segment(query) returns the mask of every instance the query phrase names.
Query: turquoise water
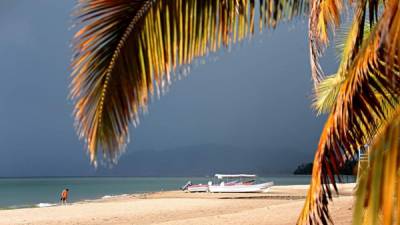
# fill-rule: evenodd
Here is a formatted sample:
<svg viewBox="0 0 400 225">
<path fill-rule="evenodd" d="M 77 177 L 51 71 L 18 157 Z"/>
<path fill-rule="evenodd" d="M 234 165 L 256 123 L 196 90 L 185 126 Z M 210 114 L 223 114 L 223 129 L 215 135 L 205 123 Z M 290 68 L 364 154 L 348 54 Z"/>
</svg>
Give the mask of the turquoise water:
<svg viewBox="0 0 400 225">
<path fill-rule="evenodd" d="M 4 178 L 0 179 L 0 209 L 7 209 L 29 207 L 36 207 L 45 206 L 49 204 L 58 204 L 60 192 L 65 188 L 70 188 L 69 202 L 73 202 L 96 199 L 106 196 L 139 193 L 160 191 L 167 190 L 177 190 L 189 180 L 193 183 L 207 183 L 211 178 L 175 177 L 166 177 L 162 178 L 148 177 L 82 177 L 78 178 Z M 270 177 L 261 177 L 257 181 L 273 181 L 276 185 L 309 184 L 310 176 L 272 176 Z"/>
</svg>

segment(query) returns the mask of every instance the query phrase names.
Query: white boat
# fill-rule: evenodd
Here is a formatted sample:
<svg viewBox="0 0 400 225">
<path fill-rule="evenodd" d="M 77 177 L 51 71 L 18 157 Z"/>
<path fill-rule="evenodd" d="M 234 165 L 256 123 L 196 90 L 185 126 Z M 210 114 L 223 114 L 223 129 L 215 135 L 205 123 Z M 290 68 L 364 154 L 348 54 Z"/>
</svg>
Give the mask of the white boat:
<svg viewBox="0 0 400 225">
<path fill-rule="evenodd" d="M 208 192 L 208 189 L 209 185 L 205 184 L 198 184 L 196 185 L 191 185 L 187 187 L 187 190 L 190 192 Z"/>
<path fill-rule="evenodd" d="M 250 174 L 216 174 L 215 177 L 219 180 L 218 184 L 208 185 L 208 191 L 215 193 L 245 193 L 264 192 L 274 185 L 274 183 L 270 182 L 255 184 L 256 175 Z M 233 179 L 235 181 L 229 181 Z"/>
<path fill-rule="evenodd" d="M 192 184 L 191 180 L 190 182 L 189 180 L 185 185 L 181 187 L 181 190 L 185 191 L 186 190 L 190 192 L 208 192 L 208 188 L 209 184 Z"/>
</svg>

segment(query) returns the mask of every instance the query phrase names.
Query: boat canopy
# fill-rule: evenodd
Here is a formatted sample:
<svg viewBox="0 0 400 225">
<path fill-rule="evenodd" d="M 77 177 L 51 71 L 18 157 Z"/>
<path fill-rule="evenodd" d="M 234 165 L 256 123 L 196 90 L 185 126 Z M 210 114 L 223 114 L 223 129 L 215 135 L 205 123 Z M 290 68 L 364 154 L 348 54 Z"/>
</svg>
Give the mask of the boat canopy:
<svg viewBox="0 0 400 225">
<path fill-rule="evenodd" d="M 256 175 L 252 174 L 215 174 L 215 177 L 219 178 L 217 179 L 230 178 L 256 178 Z"/>
</svg>

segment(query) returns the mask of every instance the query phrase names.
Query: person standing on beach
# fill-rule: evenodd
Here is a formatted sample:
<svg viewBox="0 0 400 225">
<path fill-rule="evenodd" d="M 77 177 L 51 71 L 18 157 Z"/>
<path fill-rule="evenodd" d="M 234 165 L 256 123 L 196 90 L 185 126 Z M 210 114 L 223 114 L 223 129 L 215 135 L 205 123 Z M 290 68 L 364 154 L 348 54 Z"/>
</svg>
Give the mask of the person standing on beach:
<svg viewBox="0 0 400 225">
<path fill-rule="evenodd" d="M 61 194 L 61 198 L 60 201 L 61 199 L 61 204 L 66 204 L 67 202 L 69 190 L 68 188 L 66 189 L 64 189 Z"/>
</svg>

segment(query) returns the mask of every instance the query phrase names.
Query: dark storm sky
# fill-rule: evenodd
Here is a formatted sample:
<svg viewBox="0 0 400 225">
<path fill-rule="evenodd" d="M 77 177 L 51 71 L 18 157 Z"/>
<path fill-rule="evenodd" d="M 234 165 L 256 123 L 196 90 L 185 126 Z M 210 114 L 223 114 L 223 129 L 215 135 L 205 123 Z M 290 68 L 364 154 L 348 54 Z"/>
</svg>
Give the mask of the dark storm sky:
<svg viewBox="0 0 400 225">
<path fill-rule="evenodd" d="M 216 60 L 206 58 L 206 64 L 195 66 L 188 77 L 174 83 L 167 94 L 160 99 L 151 103 L 149 114 L 142 118 L 140 126 L 131 130 L 132 138 L 127 150 L 129 155 L 141 150 L 161 150 L 165 151 L 179 147 L 188 147 L 209 144 L 233 146 L 245 149 L 259 149 L 263 151 L 274 149 L 292 149 L 304 153 L 310 160 L 315 149 L 324 119 L 316 117 L 310 106 L 311 102 L 311 86 L 306 27 L 306 22 L 297 21 L 295 25 L 283 25 L 274 31 L 270 31 L 236 47 L 230 52 L 225 51 L 217 54 Z M 82 141 L 79 141 L 74 131 L 72 113 L 73 103 L 68 100 L 69 70 L 71 51 L 69 43 L 74 31 L 70 29 L 72 23 L 70 15 L 75 1 L 32 0 L 1 0 L 0 6 L 0 176 L 92 175 L 96 173 L 89 163 Z M 326 70 L 332 73 L 334 58 L 324 63 L 332 66 Z M 284 153 L 290 157 L 289 151 Z"/>
</svg>

